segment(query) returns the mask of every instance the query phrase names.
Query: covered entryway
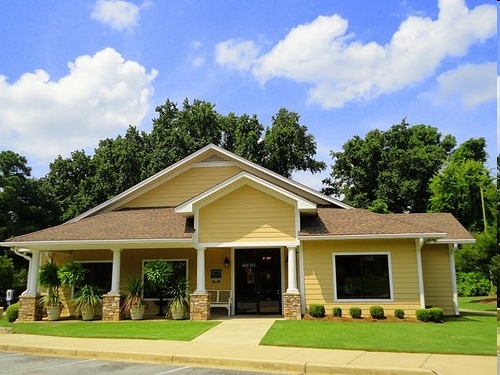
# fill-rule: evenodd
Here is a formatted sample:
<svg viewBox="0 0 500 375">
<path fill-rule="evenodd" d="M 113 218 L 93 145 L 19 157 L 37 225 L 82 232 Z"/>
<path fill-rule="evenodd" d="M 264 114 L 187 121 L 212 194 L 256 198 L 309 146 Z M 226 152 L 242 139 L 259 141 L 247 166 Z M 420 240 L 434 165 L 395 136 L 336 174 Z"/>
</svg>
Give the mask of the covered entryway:
<svg viewBox="0 0 500 375">
<path fill-rule="evenodd" d="M 235 249 L 235 314 L 282 314 L 281 272 L 281 249 Z"/>
</svg>

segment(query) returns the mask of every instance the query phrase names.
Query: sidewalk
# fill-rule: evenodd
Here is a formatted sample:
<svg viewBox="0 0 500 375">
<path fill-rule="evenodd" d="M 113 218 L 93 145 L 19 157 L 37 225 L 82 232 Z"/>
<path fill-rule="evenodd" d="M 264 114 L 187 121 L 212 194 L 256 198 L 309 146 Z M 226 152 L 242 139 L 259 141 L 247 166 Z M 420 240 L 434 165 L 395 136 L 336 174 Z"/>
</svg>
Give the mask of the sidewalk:
<svg viewBox="0 0 500 375">
<path fill-rule="evenodd" d="M 281 373 L 302 374 L 417 375 L 424 374 L 455 375 L 496 374 L 497 357 L 493 356 L 472 356 L 405 353 L 390 353 L 349 350 L 336 350 L 259 346 L 258 342 L 276 319 L 262 318 L 236 318 L 223 320 L 221 324 L 190 342 L 154 340 L 85 339 L 18 334 L 0 334 L 0 350 L 36 354 L 122 361 L 147 362 L 182 365 L 195 365 Z"/>
</svg>

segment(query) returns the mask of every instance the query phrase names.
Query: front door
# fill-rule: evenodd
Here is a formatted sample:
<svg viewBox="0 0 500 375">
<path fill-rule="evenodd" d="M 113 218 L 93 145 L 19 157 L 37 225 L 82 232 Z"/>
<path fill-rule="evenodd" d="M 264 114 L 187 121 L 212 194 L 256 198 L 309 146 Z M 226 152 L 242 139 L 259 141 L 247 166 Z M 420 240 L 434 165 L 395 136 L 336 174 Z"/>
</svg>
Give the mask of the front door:
<svg viewBox="0 0 500 375">
<path fill-rule="evenodd" d="M 280 249 L 239 249 L 235 251 L 235 309 L 236 314 L 281 314 L 281 262 Z"/>
</svg>

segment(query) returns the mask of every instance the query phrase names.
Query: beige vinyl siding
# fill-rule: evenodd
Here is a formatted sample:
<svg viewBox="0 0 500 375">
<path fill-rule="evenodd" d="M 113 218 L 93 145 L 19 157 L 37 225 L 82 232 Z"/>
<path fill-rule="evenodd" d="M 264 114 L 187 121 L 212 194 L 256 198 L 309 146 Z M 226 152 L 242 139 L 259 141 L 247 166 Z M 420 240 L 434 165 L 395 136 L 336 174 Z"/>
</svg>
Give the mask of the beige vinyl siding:
<svg viewBox="0 0 500 375">
<path fill-rule="evenodd" d="M 199 214 L 199 241 L 207 243 L 240 242 L 287 241 L 292 241 L 296 239 L 295 214 L 295 207 L 252 187 L 246 185 L 241 187 L 200 209 Z"/>
<path fill-rule="evenodd" d="M 424 283 L 424 290 L 426 306 L 439 307 L 444 310 L 445 315 L 455 315 L 454 308 L 451 275 L 449 260 L 449 254 L 448 245 L 424 245 L 422 249 L 422 260 Z"/>
<path fill-rule="evenodd" d="M 356 306 L 361 308 L 364 315 L 368 315 L 370 306 L 379 305 L 383 307 L 386 314 L 392 315 L 395 309 L 404 309 L 407 316 L 415 316 L 415 310 L 420 307 L 416 259 L 415 244 L 413 240 L 348 240 L 344 241 L 304 241 L 302 246 L 304 250 L 304 265 L 306 309 L 310 304 L 317 303 L 325 305 L 326 312 L 330 315 L 333 307 L 341 307 L 345 315 L 351 307 Z M 341 253 L 390 253 L 392 269 L 392 283 L 394 302 L 372 300 L 362 301 L 334 301 L 333 259 L 334 252 Z"/>
<path fill-rule="evenodd" d="M 186 201 L 237 174 L 242 170 L 238 167 L 232 166 L 218 167 L 194 167 L 177 176 L 137 198 L 127 203 L 122 207 L 126 208 L 149 207 L 174 207 Z"/>
</svg>

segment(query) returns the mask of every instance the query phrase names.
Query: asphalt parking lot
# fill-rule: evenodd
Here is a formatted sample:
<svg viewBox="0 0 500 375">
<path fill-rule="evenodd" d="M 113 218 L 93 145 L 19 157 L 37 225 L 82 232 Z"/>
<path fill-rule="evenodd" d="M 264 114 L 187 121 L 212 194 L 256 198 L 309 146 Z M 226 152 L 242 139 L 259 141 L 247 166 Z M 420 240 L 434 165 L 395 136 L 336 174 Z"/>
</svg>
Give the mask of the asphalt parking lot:
<svg viewBox="0 0 500 375">
<path fill-rule="evenodd" d="M 190 374 L 199 375 L 261 375 L 265 373 L 239 371 L 218 369 L 203 368 L 188 366 L 180 366 L 121 362 L 103 361 L 90 359 L 40 356 L 18 353 L 0 352 L 0 371 L 1 375 L 16 374 L 54 374 L 54 372 L 65 374 L 71 373 L 72 375 L 89 374 L 115 374 L 126 375 L 130 374 L 153 375 L 167 374 L 184 375 Z"/>
</svg>

